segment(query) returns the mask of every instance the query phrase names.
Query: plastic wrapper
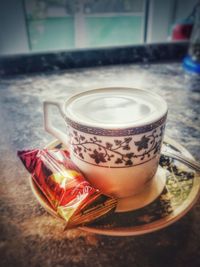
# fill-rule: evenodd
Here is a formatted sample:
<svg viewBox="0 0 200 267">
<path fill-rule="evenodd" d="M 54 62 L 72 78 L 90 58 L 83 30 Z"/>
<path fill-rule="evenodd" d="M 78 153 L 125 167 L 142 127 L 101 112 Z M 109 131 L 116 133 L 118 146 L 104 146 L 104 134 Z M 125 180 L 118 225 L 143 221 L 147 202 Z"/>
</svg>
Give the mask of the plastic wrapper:
<svg viewBox="0 0 200 267">
<path fill-rule="evenodd" d="M 59 150 L 36 150 L 18 151 L 18 155 L 26 168 L 30 173 L 35 183 L 42 192 L 52 207 L 57 213 L 61 217 L 65 220 L 67 224 L 66 227 L 71 228 L 80 225 L 84 225 L 101 217 L 107 213 L 112 211 L 115 209 L 117 202 L 114 198 L 101 194 L 98 189 L 93 188 L 69 158 L 69 154 L 67 151 Z"/>
</svg>

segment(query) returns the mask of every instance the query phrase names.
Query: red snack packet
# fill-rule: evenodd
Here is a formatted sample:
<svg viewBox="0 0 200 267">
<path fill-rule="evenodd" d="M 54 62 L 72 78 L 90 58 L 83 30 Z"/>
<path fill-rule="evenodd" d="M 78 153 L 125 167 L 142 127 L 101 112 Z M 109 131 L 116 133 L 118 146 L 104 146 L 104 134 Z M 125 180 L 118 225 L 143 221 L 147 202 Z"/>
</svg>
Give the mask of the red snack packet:
<svg viewBox="0 0 200 267">
<path fill-rule="evenodd" d="M 102 194 L 96 189 L 92 187 L 69 158 L 69 154 L 67 151 L 59 150 L 36 150 L 19 151 L 18 155 L 26 168 L 31 174 L 34 181 L 43 193 L 53 208 L 60 216 L 66 220 L 68 227 L 82 225 L 93 220 L 94 220 L 112 210 L 116 207 L 116 200 Z"/>
</svg>

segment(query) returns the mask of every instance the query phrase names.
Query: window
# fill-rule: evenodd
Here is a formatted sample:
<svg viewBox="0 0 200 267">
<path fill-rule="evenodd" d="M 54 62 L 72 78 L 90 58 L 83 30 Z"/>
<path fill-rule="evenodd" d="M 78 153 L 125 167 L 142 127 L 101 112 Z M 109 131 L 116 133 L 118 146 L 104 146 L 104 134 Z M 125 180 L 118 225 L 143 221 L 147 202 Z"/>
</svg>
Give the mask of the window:
<svg viewBox="0 0 200 267">
<path fill-rule="evenodd" d="M 145 0 L 81 0 L 77 1 L 65 0 L 25 0 L 25 13 L 29 37 L 29 42 L 31 51 L 41 51 L 65 49 L 87 48 L 111 46 L 132 45 L 142 43 L 144 36 L 145 4 Z"/>
<path fill-rule="evenodd" d="M 191 12 L 198 0 L 169 0 L 165 1 L 157 0 L 7 0 L 5 1 L 0 1 L 0 23 L 1 27 L 0 36 L 0 54 L 13 54 L 55 51 L 58 50 L 75 50 L 83 48 L 98 48 L 123 46 L 147 43 L 171 42 L 170 33 L 176 22 L 184 20 Z"/>
</svg>

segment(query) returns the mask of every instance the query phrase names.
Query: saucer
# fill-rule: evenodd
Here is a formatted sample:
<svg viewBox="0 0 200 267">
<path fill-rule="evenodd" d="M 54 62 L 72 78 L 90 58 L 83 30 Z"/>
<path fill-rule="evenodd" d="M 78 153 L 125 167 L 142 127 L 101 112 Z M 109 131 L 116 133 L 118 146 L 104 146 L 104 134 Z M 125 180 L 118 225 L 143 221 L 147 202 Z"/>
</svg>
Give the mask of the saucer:
<svg viewBox="0 0 200 267">
<path fill-rule="evenodd" d="M 117 207 L 116 208 L 116 212 L 126 212 L 135 210 L 143 207 L 154 201 L 162 192 L 165 186 L 166 182 L 166 171 L 160 166 L 158 166 L 158 169 L 156 173 L 149 183 L 147 184 L 143 190 L 136 194 L 132 196 L 125 198 L 118 199 Z"/>
<path fill-rule="evenodd" d="M 153 191 L 160 190 L 162 191 L 158 194 L 152 193 L 152 190 L 144 190 L 142 193 L 135 196 L 135 209 L 127 212 L 120 212 L 120 206 L 118 206 L 114 214 L 107 215 L 79 229 L 98 234 L 117 236 L 131 236 L 138 235 L 155 231 L 165 227 L 176 221 L 186 214 L 192 207 L 198 198 L 200 190 L 200 179 L 199 174 L 182 163 L 169 157 L 161 156 L 159 166 L 159 174 L 156 176 L 161 178 L 162 183 L 158 187 L 157 179 L 154 179 L 154 185 L 151 185 Z M 31 188 L 35 196 L 41 205 L 52 215 L 61 220 L 63 220 L 52 208 L 41 192 L 30 177 Z M 193 158 L 191 154 L 182 146 L 168 137 L 165 137 L 163 144 L 164 149 L 179 152 L 190 158 Z M 49 144 L 47 148 L 51 149 L 53 148 L 62 149 L 65 147 L 57 140 Z M 130 205 L 129 201 L 134 201 L 133 200 L 128 200 L 121 205 Z M 143 200 L 146 199 L 145 206 Z"/>
</svg>

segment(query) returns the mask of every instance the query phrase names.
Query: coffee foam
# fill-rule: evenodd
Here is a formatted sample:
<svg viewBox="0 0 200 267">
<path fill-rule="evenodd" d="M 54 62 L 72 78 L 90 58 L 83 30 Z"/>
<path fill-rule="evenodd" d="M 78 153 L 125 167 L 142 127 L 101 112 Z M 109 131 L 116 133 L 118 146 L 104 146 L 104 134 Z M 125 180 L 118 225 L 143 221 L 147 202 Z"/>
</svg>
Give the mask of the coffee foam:
<svg viewBox="0 0 200 267">
<path fill-rule="evenodd" d="M 88 91 L 84 93 L 78 95 L 69 100 L 66 106 L 66 115 L 73 120 L 82 124 L 87 125 L 103 127 L 109 128 L 110 127 L 123 127 L 132 126 L 144 123 L 153 121 L 165 114 L 167 110 L 167 106 L 164 100 L 159 96 L 146 91 L 137 89 L 121 88 L 110 88 L 106 89 L 100 89 Z"/>
</svg>

